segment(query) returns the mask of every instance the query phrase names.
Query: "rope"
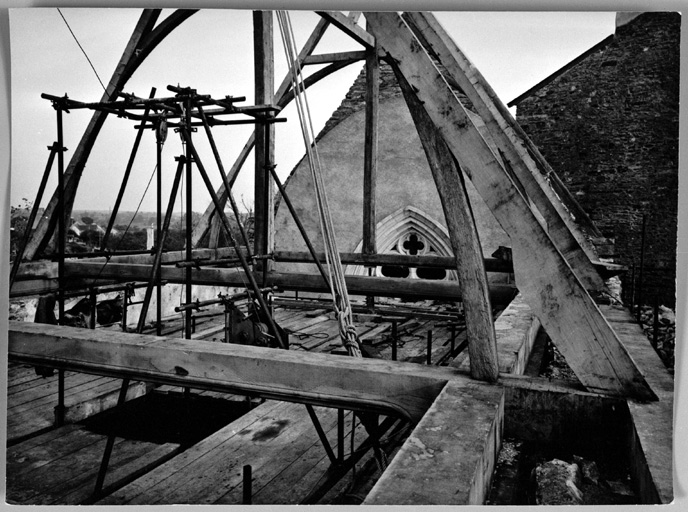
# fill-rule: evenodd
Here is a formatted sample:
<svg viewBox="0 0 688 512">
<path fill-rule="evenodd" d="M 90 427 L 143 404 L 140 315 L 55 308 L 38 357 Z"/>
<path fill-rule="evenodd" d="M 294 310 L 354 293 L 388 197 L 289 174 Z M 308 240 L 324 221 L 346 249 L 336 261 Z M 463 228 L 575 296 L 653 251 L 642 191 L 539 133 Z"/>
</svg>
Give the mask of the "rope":
<svg viewBox="0 0 688 512">
<path fill-rule="evenodd" d="M 314 186 L 319 219 L 324 243 L 327 267 L 330 279 L 328 283 L 334 302 L 334 309 L 338 322 L 340 335 L 342 342 L 350 356 L 362 357 L 356 329 L 353 323 L 352 312 L 335 237 L 332 219 L 328 204 L 325 188 L 322 176 L 322 167 L 315 139 L 315 133 L 305 90 L 304 79 L 298 59 L 295 40 L 290 18 L 286 11 L 277 11 L 277 17 L 288 66 L 291 71 L 292 88 L 294 92 L 294 102 L 296 106 L 303 136 Z"/>
<path fill-rule="evenodd" d="M 78 46 L 87 60 L 90 66 L 104 91 L 107 92 L 106 88 L 103 83 L 98 74 L 93 64 L 82 46 L 75 35 L 66 19 L 59 8 L 57 8 L 58 13 L 59 13 Z"/>
</svg>

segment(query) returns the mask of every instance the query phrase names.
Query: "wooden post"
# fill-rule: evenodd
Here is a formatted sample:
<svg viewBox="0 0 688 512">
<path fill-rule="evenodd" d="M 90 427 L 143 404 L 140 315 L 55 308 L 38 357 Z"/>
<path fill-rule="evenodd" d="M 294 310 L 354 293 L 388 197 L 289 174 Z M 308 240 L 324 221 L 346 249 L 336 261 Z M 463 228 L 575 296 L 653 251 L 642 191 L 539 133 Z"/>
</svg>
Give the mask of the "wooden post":
<svg viewBox="0 0 688 512">
<path fill-rule="evenodd" d="M 493 152 L 482 137 L 464 109 L 417 39 L 397 13 L 366 13 L 366 20 L 373 25 L 377 40 L 394 61 L 454 156 L 459 162 L 498 221 L 511 238 L 515 271 L 518 288 L 569 365 L 584 385 L 590 389 L 645 400 L 657 400 L 656 396 L 615 333 L 565 259 L 555 246 Z"/>
<path fill-rule="evenodd" d="M 185 231 L 185 242 L 186 260 L 190 261 L 192 257 L 191 239 L 193 206 L 192 201 L 193 196 L 192 191 L 192 163 L 193 159 L 191 154 L 192 144 L 191 142 L 193 129 L 191 125 L 191 109 L 193 105 L 191 100 L 187 100 L 185 107 L 185 116 L 184 125 L 180 130 L 185 130 L 186 136 L 186 159 L 185 174 L 186 178 L 185 197 L 186 208 Z M 192 301 L 192 267 L 185 267 L 185 303 L 188 304 Z M 184 326 L 185 338 L 190 340 L 192 333 L 191 322 L 192 310 L 186 310 L 185 315 Z M 157 277 L 159 280 L 159 273 Z"/>
<path fill-rule="evenodd" d="M 56 104 L 57 120 L 57 143 L 59 147 L 58 160 L 57 208 L 58 222 L 57 236 L 58 270 L 58 324 L 64 323 L 64 282 L 65 244 L 66 231 L 65 224 L 66 209 L 64 163 L 64 152 L 63 129 L 62 107 Z M 30 225 L 26 229 L 31 229 Z"/>
<path fill-rule="evenodd" d="M 162 243 L 162 151 L 166 136 L 166 127 L 163 131 L 161 124 L 156 131 L 156 160 L 157 164 L 156 183 L 156 232 L 155 245 L 157 246 Z M 162 285 L 158 274 L 156 281 L 156 335 L 162 336 Z"/>
<path fill-rule="evenodd" d="M 392 65 L 415 124 L 437 187 L 444 213 L 455 258 L 457 273 L 463 294 L 462 298 L 466 319 L 471 375 L 477 379 L 495 382 L 498 378 L 499 368 L 496 342 L 489 291 L 480 241 L 468 198 L 462 172 L 437 129 L 411 87 L 395 65 Z"/>
<path fill-rule="evenodd" d="M 363 188 L 364 192 L 363 205 L 363 243 L 362 252 L 367 255 L 376 253 L 376 186 L 378 139 L 379 82 L 379 73 L 378 50 L 376 46 L 366 51 L 366 99 L 365 122 L 364 171 Z M 372 309 L 375 303 L 375 296 L 368 296 L 366 300 L 368 307 Z"/>
<path fill-rule="evenodd" d="M 273 180 L 265 166 L 270 165 L 274 160 L 274 124 L 270 123 L 265 128 L 258 126 L 256 130 L 255 159 L 254 212 L 254 254 L 258 256 L 264 255 L 272 252 L 274 248 L 274 201 Z M 274 60 L 273 37 L 273 11 L 253 11 L 254 35 L 255 104 L 268 104 L 273 101 L 274 93 Z M 258 259 L 257 267 L 270 267 L 270 261 Z"/>
</svg>

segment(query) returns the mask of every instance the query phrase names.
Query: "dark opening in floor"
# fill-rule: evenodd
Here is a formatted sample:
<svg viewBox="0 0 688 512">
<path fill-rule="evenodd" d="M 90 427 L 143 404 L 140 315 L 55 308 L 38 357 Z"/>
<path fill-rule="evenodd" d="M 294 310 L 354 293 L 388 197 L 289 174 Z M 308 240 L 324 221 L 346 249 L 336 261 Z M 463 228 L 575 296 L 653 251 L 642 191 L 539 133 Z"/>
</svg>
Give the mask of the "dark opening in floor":
<svg viewBox="0 0 688 512">
<path fill-rule="evenodd" d="M 158 392 L 154 391 L 142 397 L 129 401 L 122 405 L 96 415 L 82 422 L 86 428 L 95 433 L 160 444 L 167 443 L 174 443 L 186 446 L 191 445 L 210 435 L 243 415 L 250 410 L 249 402 L 236 399 L 232 400 L 200 395 L 195 393 L 167 392 Z"/>
</svg>

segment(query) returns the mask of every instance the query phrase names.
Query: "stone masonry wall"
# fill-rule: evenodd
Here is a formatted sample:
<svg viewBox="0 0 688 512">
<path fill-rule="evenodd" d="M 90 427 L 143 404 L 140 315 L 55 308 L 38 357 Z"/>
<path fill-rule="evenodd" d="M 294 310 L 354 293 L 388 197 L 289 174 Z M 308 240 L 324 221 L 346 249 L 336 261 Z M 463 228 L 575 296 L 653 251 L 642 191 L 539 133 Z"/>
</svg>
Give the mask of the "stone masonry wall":
<svg viewBox="0 0 688 512">
<path fill-rule="evenodd" d="M 642 223 L 646 215 L 645 267 L 642 286 L 644 302 L 651 303 L 657 295 L 661 303 L 673 307 L 675 296 L 678 177 L 679 53 L 680 18 L 679 13 L 644 13 L 619 29 L 611 42 L 517 104 L 517 119 L 604 235 L 616 240 L 616 262 L 636 267 L 636 279 L 640 262 Z M 630 271 L 623 279 L 624 289 L 630 290 Z"/>
</svg>

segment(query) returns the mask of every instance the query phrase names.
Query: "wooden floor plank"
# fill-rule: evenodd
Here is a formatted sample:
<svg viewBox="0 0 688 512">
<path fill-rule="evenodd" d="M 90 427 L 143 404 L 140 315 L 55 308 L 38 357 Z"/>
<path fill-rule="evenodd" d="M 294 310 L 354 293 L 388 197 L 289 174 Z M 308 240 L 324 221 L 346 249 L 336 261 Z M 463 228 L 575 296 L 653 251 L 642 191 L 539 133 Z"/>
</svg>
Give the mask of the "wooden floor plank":
<svg viewBox="0 0 688 512">
<path fill-rule="evenodd" d="M 254 485 L 252 501 L 255 504 L 282 504 L 286 505 L 297 504 L 303 499 L 317 482 L 330 464 L 330 461 L 321 442 L 317 436 L 311 438 L 312 444 L 305 451 L 268 482 L 263 485 Z M 331 447 L 336 451 L 337 433 L 337 414 L 322 415 L 322 408 L 317 408 L 317 413 Z M 317 466 L 321 471 L 313 471 Z M 349 431 L 348 427 L 345 432 Z"/>
<path fill-rule="evenodd" d="M 247 428 L 264 416 L 283 406 L 283 402 L 269 401 L 256 408 L 221 430 L 203 440 L 179 455 L 172 461 L 145 475 L 97 503 L 107 505 L 125 504 L 148 503 L 144 497 L 149 493 L 157 493 L 158 488 L 165 487 L 171 482 L 178 471 L 186 472 L 188 467 L 229 439 L 233 437 L 239 432 Z"/>
<path fill-rule="evenodd" d="M 8 410 L 8 428 L 16 426 L 26 417 L 41 417 L 52 418 L 52 412 L 58 401 L 56 393 L 38 397 L 30 402 L 19 404 Z M 65 405 L 68 407 L 75 404 L 86 398 L 99 395 L 113 390 L 119 390 L 119 385 L 117 379 L 112 379 L 104 377 L 95 380 L 86 382 L 76 386 L 65 392 Z"/>
<path fill-rule="evenodd" d="M 57 372 L 53 376 L 45 378 L 38 378 L 41 380 L 33 380 L 8 388 L 8 407 L 30 402 L 34 399 L 51 394 L 56 394 L 58 391 L 59 382 Z M 105 378 L 86 374 L 73 372 L 65 372 L 65 376 L 64 383 L 66 392 L 77 386 L 89 383 L 97 379 L 103 379 Z"/>
<path fill-rule="evenodd" d="M 293 479 L 299 475 L 287 470 L 293 468 L 291 463 L 312 448 L 318 450 L 325 456 L 325 450 L 319 441 L 315 429 L 306 412 L 305 406 L 301 405 L 296 410 L 302 416 L 302 422 L 288 427 L 292 431 L 290 436 L 283 436 L 270 444 L 276 446 L 266 446 L 265 451 L 258 453 L 246 462 L 252 466 L 253 483 L 252 483 L 253 494 L 268 485 L 276 476 L 285 471 L 291 474 Z M 212 503 L 216 504 L 241 504 L 243 487 L 241 479 L 237 478 L 234 486 Z M 318 418 L 326 432 L 335 428 L 337 420 L 337 413 L 335 409 L 321 408 L 315 408 Z M 280 503 L 281 496 L 275 496 L 276 501 L 271 503 Z"/>
<path fill-rule="evenodd" d="M 45 381 L 46 377 L 43 377 L 37 374 L 34 366 L 30 366 L 21 364 L 23 365 L 18 365 L 13 368 L 9 368 L 7 377 L 8 391 L 13 387 L 31 381 L 39 381 L 37 382 Z"/>
<path fill-rule="evenodd" d="M 23 471 L 8 467 L 7 492 L 8 500 L 12 502 L 30 504 L 52 499 L 55 492 L 59 493 L 66 488 L 65 482 L 88 471 L 93 467 L 97 468 L 105 446 L 105 436 L 94 434 L 84 430 L 76 430 L 73 436 L 62 438 L 66 443 L 52 443 L 48 445 L 42 445 L 40 450 L 33 449 L 32 452 L 43 452 L 37 455 L 40 460 L 35 460 L 33 456 L 20 463 L 24 466 Z M 15 450 L 21 450 L 21 445 L 16 445 Z M 59 487 L 57 491 L 52 490 Z"/>
<path fill-rule="evenodd" d="M 328 314 L 322 314 L 315 317 L 309 317 L 305 315 L 295 318 L 293 322 L 286 323 L 283 328 L 294 334 L 313 332 L 317 330 L 317 326 L 331 319 Z"/>
<path fill-rule="evenodd" d="M 103 489 L 115 487 L 139 473 L 144 474 L 155 467 L 160 463 L 179 451 L 179 445 L 168 443 L 158 445 L 141 441 L 127 440 L 116 444 L 113 450 L 104 482 Z M 87 478 L 80 478 L 77 485 L 68 485 L 69 492 L 63 489 L 61 493 L 52 500 L 46 500 L 46 504 L 80 504 L 91 497 L 95 487 L 98 467 L 93 471 L 86 474 Z"/>
<path fill-rule="evenodd" d="M 230 442 L 224 443 L 195 466 L 194 473 L 202 474 L 207 467 L 220 467 L 212 476 L 205 478 L 192 478 L 187 488 L 182 488 L 155 501 L 160 504 L 187 503 L 209 504 L 214 503 L 226 493 L 242 482 L 242 469 L 244 464 L 253 464 L 255 471 L 260 469 L 260 459 L 273 453 L 270 448 L 275 442 L 281 446 L 296 435 L 306 424 L 307 415 L 304 407 L 297 404 L 285 404 L 251 425 L 250 429 L 241 430 Z"/>
<path fill-rule="evenodd" d="M 107 436 L 90 432 L 83 426 L 69 425 L 39 437 L 9 448 L 8 452 L 7 479 L 7 497 L 9 502 L 34 505 L 49 504 L 72 505 L 81 503 L 90 496 L 93 491 L 107 439 Z M 159 445 L 148 442 L 116 438 L 111 458 L 105 485 L 110 485 L 138 471 L 149 468 L 157 460 L 174 452 L 179 446 L 170 443 Z M 64 435 L 59 435 L 60 431 L 64 431 Z"/>
<path fill-rule="evenodd" d="M 27 474 L 51 463 L 68 453 L 79 450 L 98 441 L 101 437 L 88 432 L 84 433 L 83 427 L 75 425 L 70 425 L 50 432 L 8 448 L 7 453 L 7 476 L 8 482 L 18 479 L 23 479 Z"/>
<path fill-rule="evenodd" d="M 42 407 L 46 405 L 51 406 L 57 404 L 58 390 L 57 382 L 52 382 L 32 392 L 27 393 L 22 397 L 16 397 L 16 403 L 8 403 L 8 417 L 17 414 L 33 409 Z M 104 385 L 111 385 L 115 379 L 90 375 L 85 377 L 80 373 L 80 377 L 69 381 L 69 384 L 65 378 L 65 402 L 72 395 L 86 390 L 95 389 Z"/>
</svg>

